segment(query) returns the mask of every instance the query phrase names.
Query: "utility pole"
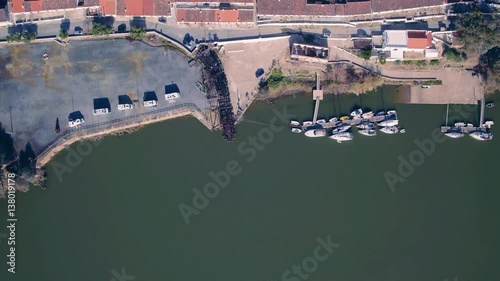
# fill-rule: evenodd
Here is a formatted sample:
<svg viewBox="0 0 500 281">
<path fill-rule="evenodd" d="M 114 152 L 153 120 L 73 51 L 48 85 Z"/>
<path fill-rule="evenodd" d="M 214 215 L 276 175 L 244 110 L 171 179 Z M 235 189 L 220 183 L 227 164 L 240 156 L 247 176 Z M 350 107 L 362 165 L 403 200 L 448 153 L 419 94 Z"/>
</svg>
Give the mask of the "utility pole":
<svg viewBox="0 0 500 281">
<path fill-rule="evenodd" d="M 9 106 L 10 114 L 11 128 L 12 135 L 14 133 L 13 126 L 12 111 L 12 106 Z"/>
</svg>

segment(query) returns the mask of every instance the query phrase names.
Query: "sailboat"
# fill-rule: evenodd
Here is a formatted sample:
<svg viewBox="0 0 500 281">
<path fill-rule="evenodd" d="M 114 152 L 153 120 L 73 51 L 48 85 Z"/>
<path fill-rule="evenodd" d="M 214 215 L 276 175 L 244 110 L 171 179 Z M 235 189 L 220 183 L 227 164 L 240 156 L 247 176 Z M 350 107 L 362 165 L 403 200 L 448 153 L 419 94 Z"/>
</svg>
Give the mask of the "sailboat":
<svg viewBox="0 0 500 281">
<path fill-rule="evenodd" d="M 456 126 L 462 124 L 457 124 L 462 122 L 457 122 L 459 123 L 455 123 L 455 127 L 452 127 L 452 129 L 448 130 L 444 135 L 451 138 L 460 138 L 464 137 L 464 133 L 461 131 L 460 126 Z M 447 106 L 446 121 L 446 128 L 448 125 L 449 105 L 449 103 L 448 102 Z"/>
</svg>

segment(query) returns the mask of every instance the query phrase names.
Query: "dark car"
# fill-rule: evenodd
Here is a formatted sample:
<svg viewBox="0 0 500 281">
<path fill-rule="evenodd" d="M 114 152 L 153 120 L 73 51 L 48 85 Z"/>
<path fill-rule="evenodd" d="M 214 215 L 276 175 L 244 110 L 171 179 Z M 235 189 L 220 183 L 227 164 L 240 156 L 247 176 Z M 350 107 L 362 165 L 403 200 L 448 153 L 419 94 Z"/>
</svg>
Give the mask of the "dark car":
<svg viewBox="0 0 500 281">
<path fill-rule="evenodd" d="M 255 76 L 256 74 L 256 78 L 260 78 L 265 72 L 264 73 L 264 69 L 260 68 L 256 71 Z"/>
<path fill-rule="evenodd" d="M 162 23 L 166 23 L 167 19 L 164 17 L 160 17 L 159 16 L 158 21 Z"/>
</svg>

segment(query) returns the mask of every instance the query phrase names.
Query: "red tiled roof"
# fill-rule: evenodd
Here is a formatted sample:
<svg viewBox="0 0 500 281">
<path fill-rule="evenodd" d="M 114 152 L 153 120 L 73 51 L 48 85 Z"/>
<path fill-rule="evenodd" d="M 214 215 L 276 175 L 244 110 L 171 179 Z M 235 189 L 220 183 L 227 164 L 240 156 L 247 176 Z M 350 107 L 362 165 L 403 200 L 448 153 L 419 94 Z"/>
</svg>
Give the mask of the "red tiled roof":
<svg viewBox="0 0 500 281">
<path fill-rule="evenodd" d="M 430 6 L 440 5 L 444 4 L 445 0 L 372 0 L 373 2 L 374 12 L 386 11 L 403 9 L 407 9 L 419 7 Z"/>
<path fill-rule="evenodd" d="M 216 22 L 238 22 L 238 10 L 215 10 L 215 13 L 214 18 Z"/>
<path fill-rule="evenodd" d="M 125 0 L 125 3 L 126 15 L 142 15 L 143 13 L 143 1 L 141 0 Z"/>
<path fill-rule="evenodd" d="M 252 10 L 238 10 L 238 14 L 239 22 L 254 22 L 254 11 Z"/>
<path fill-rule="evenodd" d="M 15 13 L 21 13 L 25 11 L 24 9 L 23 0 L 13 0 L 12 3 L 12 12 Z"/>
<path fill-rule="evenodd" d="M 408 40 L 408 48 L 413 49 L 424 49 L 428 47 L 432 46 L 432 36 L 431 32 L 421 31 L 409 31 L 407 32 Z"/>
<path fill-rule="evenodd" d="M 86 0 L 84 1 L 84 5 L 85 7 L 94 6 L 99 6 L 99 0 Z M 48 0 L 44 0 L 46 1 Z"/>
<path fill-rule="evenodd" d="M 155 14 L 157 15 L 166 16 L 170 16 L 171 14 L 171 0 L 155 0 Z"/>
<path fill-rule="evenodd" d="M 345 15 L 352 14 L 366 14 L 371 12 L 371 6 L 370 1 L 350 2 L 346 4 L 307 4 L 307 0 L 257 0 L 257 13 L 260 15 L 284 15 L 323 16 Z"/>
<path fill-rule="evenodd" d="M 149 16 L 155 15 L 155 4 L 154 0 L 143 0 L 143 11 L 142 15 Z"/>
<path fill-rule="evenodd" d="M 77 1 L 73 0 L 45 0 L 43 1 L 42 10 L 53 10 L 62 9 L 75 8 L 77 5 Z"/>
<path fill-rule="evenodd" d="M 43 6 L 42 0 L 32 0 L 28 1 L 25 1 L 24 3 L 25 7 L 25 11 L 28 12 L 34 12 L 41 11 L 42 9 L 42 4 Z"/>
<path fill-rule="evenodd" d="M 220 3 L 218 2 L 229 3 L 253 3 L 253 0 L 173 0 L 173 2 L 200 2 L 204 3 L 209 2 L 215 2 Z M 279 1 L 277 0 L 261 0 L 264 1 Z"/>
<path fill-rule="evenodd" d="M 100 0 L 99 3 L 99 4 L 102 8 L 103 12 L 103 14 L 108 15 L 113 15 L 117 13 L 116 4 L 116 0 Z"/>
<path fill-rule="evenodd" d="M 177 9 L 177 21 L 180 22 L 214 22 L 215 20 L 215 10 L 209 9 Z"/>
<path fill-rule="evenodd" d="M 126 0 L 117 0 L 116 5 L 116 14 L 119 15 L 126 15 Z"/>
</svg>

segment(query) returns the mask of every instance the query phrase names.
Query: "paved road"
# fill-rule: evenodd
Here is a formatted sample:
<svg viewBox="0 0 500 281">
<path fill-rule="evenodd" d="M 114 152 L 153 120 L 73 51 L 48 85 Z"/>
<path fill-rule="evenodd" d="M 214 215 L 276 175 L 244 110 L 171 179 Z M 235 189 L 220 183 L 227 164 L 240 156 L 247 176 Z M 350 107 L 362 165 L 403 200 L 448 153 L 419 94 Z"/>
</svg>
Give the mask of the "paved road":
<svg viewBox="0 0 500 281">
<path fill-rule="evenodd" d="M 281 35 L 285 32 L 301 32 L 323 34 L 324 27 L 320 26 L 316 27 L 296 28 L 272 26 L 263 26 L 255 28 L 224 28 L 216 25 L 208 27 L 192 26 L 182 26 L 158 22 L 152 19 L 145 22 L 147 29 L 155 29 L 176 40 L 182 43 L 187 33 L 195 40 L 201 41 L 208 40 L 223 40 L 239 38 L 263 36 Z M 331 33 L 331 37 L 346 37 L 354 34 L 367 36 L 381 33 L 384 29 L 424 29 L 439 30 L 438 22 L 434 23 L 420 22 L 410 24 L 376 25 L 365 27 L 326 27 Z M 64 25 L 72 34 L 77 27 L 81 28 L 86 32 L 90 32 L 92 24 L 91 20 L 87 19 L 73 19 L 64 23 L 60 20 L 50 21 L 44 22 L 32 27 L 35 29 L 39 37 L 52 36 L 59 34 L 59 30 Z M 115 31 L 125 31 L 129 30 L 130 24 L 130 20 L 116 19 L 113 25 Z M 9 28 L 5 27 L 0 27 L 0 39 L 4 39 L 9 33 Z"/>
</svg>

